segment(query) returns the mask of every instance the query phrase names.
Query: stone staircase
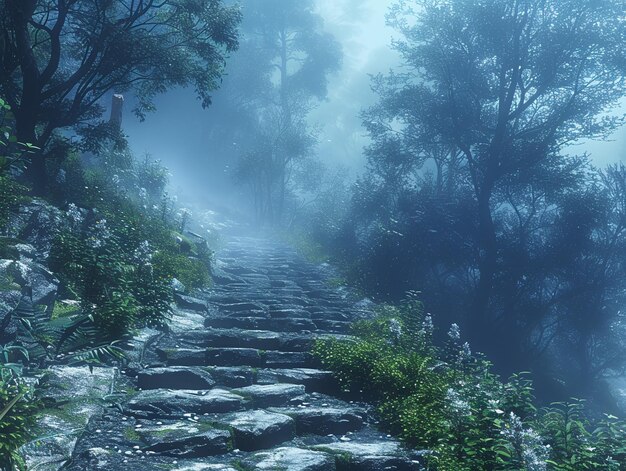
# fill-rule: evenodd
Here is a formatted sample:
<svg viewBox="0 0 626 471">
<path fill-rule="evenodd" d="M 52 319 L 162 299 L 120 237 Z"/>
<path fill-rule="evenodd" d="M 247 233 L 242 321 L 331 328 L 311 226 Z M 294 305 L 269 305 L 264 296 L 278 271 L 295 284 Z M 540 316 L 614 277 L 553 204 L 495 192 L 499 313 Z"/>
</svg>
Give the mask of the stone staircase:
<svg viewBox="0 0 626 471">
<path fill-rule="evenodd" d="M 339 399 L 338 388 L 329 372 L 321 370 L 309 351 L 317 337 L 347 335 L 351 321 L 369 314 L 343 292 L 330 286 L 324 269 L 305 261 L 289 248 L 266 239 L 238 237 L 230 239 L 218 256 L 215 287 L 198 299 L 178 295 L 179 306 L 168 334 L 153 333 L 138 340 L 132 355 L 135 362 L 125 373 L 128 381 L 118 405 L 91 419 L 86 430 L 78 440 L 71 460 L 62 468 L 67 471 L 110 470 L 241 471 L 248 470 L 327 471 L 370 470 L 420 470 L 419 462 L 395 440 L 377 430 L 374 414 L 368 406 Z"/>
</svg>

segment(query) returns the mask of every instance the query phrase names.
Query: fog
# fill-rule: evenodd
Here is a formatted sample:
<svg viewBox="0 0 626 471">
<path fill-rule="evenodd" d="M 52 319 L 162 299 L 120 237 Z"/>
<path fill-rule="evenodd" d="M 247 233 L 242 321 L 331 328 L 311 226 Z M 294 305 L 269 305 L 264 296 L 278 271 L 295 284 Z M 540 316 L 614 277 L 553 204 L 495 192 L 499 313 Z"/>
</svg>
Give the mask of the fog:
<svg viewBox="0 0 626 471">
<path fill-rule="evenodd" d="M 329 84 L 328 97 L 309 116 L 310 123 L 319 129 L 317 155 L 326 164 L 347 166 L 353 175 L 361 171 L 365 163 L 362 151 L 368 140 L 359 115 L 362 109 L 374 103 L 376 97 L 370 88 L 370 75 L 383 73 L 399 62 L 396 53 L 389 48 L 394 31 L 386 25 L 385 17 L 391 1 L 324 0 L 317 2 L 318 10 L 325 22 L 325 29 L 336 37 L 341 44 L 344 56 L 341 70 L 333 74 Z M 130 143 L 135 152 L 141 154 L 148 153 L 171 169 L 173 188 L 196 199 L 199 193 L 211 192 L 212 196 L 230 198 L 239 190 L 231 184 L 230 171 L 234 163 L 221 159 L 213 153 L 208 133 L 210 124 L 207 117 L 215 111 L 211 108 L 202 110 L 193 90 L 173 90 L 157 98 L 157 111 L 149 114 L 143 123 L 132 114 L 133 97 L 127 97 L 124 119 L 124 129 L 130 138 Z M 215 102 L 221 101 L 219 89 L 214 95 Z"/>
<path fill-rule="evenodd" d="M 309 117 L 309 122 L 319 130 L 319 140 L 316 148 L 317 158 L 331 166 L 345 166 L 352 176 L 360 174 L 365 164 L 363 149 L 369 141 L 360 118 L 361 111 L 375 102 L 376 96 L 371 90 L 371 76 L 382 73 L 399 64 L 399 57 L 391 47 L 395 31 L 386 24 L 386 16 L 393 0 L 316 0 L 317 8 L 325 23 L 325 30 L 334 35 L 341 45 L 344 55 L 341 70 L 333 74 L 329 84 L 328 98 L 315 108 Z M 129 135 L 131 147 L 138 155 L 149 154 L 155 159 L 162 161 L 171 171 L 171 183 L 176 192 L 193 199 L 209 195 L 213 198 L 229 200 L 236 198 L 241 189 L 232 184 L 232 159 L 224 161 L 212 148 L 209 132 L 211 124 L 208 117 L 216 117 L 214 108 L 202 109 L 193 90 L 177 89 L 156 98 L 156 112 L 149 113 L 143 123 L 132 113 L 133 97 L 128 95 L 124 117 L 124 130 Z M 571 146 L 570 153 L 589 153 L 594 163 L 600 167 L 623 160 L 626 153 L 626 129 L 620 129 L 604 140 L 583 141 Z M 214 100 L 219 103 L 221 96 L 219 90 L 214 93 Z M 615 112 L 626 113 L 626 104 Z"/>
<path fill-rule="evenodd" d="M 529 92 L 520 78 L 519 107 L 504 127 L 512 133 L 507 144 L 495 140 L 494 91 L 500 72 L 471 56 L 469 72 L 463 69 L 468 49 L 455 50 L 456 45 L 471 40 L 436 16 L 424 24 L 426 52 L 412 30 L 401 30 L 417 13 L 391 8 L 393 1 L 317 0 L 314 9 L 283 1 L 284 17 L 261 2 L 244 2 L 240 49 L 229 56 L 221 88 L 212 93 L 212 106 L 202 110 L 194 89 L 172 89 L 157 97 L 155 110 L 141 123 L 132 113 L 134 97 L 127 94 L 123 128 L 135 153 L 161 161 L 170 171 L 171 192 L 183 202 L 200 208 L 235 209 L 256 226 L 304 233 L 308 244 L 317 244 L 376 300 L 396 302 L 418 290 L 425 304 L 437 312 L 439 325 L 460 324 L 476 348 L 494 359 L 499 373 L 533 369 L 539 396 L 560 399 L 574 391 L 585 398 L 597 394 L 596 387 L 623 365 L 620 342 L 621 323 L 620 258 L 622 231 L 620 200 L 626 168 L 607 166 L 621 162 L 626 152 L 626 129 L 608 125 L 607 120 L 619 118 L 626 110 L 621 82 L 609 78 L 617 70 L 607 68 L 604 87 L 591 88 L 575 107 L 561 98 L 577 80 L 569 75 L 563 83 L 547 81 L 541 104 L 523 103 Z M 553 44 L 535 49 L 537 74 L 529 69 L 527 77 L 540 81 L 551 75 L 541 67 L 554 61 L 549 48 L 564 48 L 564 54 L 586 46 L 556 38 Z M 492 42 L 484 19 L 468 20 L 468 29 Z M 500 149 L 500 157 L 482 154 L 486 142 Z M 596 368 L 603 377 L 597 383 L 585 381 Z M 433 36 L 450 47 L 446 54 L 441 51 Z M 393 47 L 394 40 L 406 41 L 404 50 Z M 465 20 L 465 15 L 451 8 L 452 15 Z M 567 61 L 559 66 L 565 75 L 569 68 Z M 488 212 L 481 212 L 481 201 L 487 201 Z M 433 68 L 419 67 L 414 57 Z M 590 76 L 606 65 L 597 63 Z M 472 72 L 484 80 L 473 82 Z"/>
<path fill-rule="evenodd" d="M 0 0 L 0 383 L 0 470 L 35 468 L 45 460 L 68 469 L 206 469 L 339 469 L 593 471 L 626 471 L 626 361 L 626 13 L 623 0 L 88 0 Z M 82 367 L 81 398 L 66 398 L 67 384 L 54 375 L 67 367 L 73 379 Z M 48 438 L 69 437 L 75 449 L 30 446 L 31 430 Z M 63 418 L 80 409 L 96 415 L 60 425 L 45 414 Z M 23 465 L 22 449 L 38 462 Z"/>
</svg>

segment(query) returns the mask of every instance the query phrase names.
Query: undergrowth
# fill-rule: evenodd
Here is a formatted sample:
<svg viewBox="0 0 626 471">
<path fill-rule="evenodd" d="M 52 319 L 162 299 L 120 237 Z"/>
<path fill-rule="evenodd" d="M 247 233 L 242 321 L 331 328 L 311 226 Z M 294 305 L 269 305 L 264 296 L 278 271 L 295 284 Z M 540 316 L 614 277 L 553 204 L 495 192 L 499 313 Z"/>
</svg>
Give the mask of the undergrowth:
<svg viewBox="0 0 626 471">
<path fill-rule="evenodd" d="M 427 470 L 450 471 L 502 470 L 609 471 L 626 469 L 626 423 L 611 414 L 596 422 L 586 416 L 584 402 L 576 400 L 539 409 L 535 405 L 532 383 L 527 373 L 516 374 L 504 383 L 491 370 L 491 365 L 484 357 L 472 353 L 468 344 L 462 342 L 458 327 L 453 324 L 443 347 L 433 344 L 433 319 L 425 313 L 419 301 L 411 298 L 398 306 L 383 306 L 375 320 L 358 322 L 353 329 L 357 340 L 323 339 L 315 344 L 314 353 L 321 361 L 324 367 L 333 371 L 344 390 L 375 403 L 385 428 L 403 439 L 412 448 L 429 451 L 424 455 Z"/>
</svg>

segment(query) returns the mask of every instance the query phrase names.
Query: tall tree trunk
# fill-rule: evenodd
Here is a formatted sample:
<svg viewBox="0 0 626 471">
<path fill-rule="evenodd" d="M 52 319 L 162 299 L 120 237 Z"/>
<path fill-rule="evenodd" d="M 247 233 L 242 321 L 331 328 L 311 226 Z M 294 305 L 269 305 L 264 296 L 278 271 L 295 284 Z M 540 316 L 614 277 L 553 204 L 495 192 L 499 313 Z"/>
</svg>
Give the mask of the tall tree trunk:
<svg viewBox="0 0 626 471">
<path fill-rule="evenodd" d="M 37 4 L 34 0 L 7 0 L 7 8 L 15 33 L 16 46 L 19 57 L 23 85 L 19 108 L 14 110 L 16 119 L 17 137 L 20 142 L 42 146 L 44 143 L 38 141 L 36 133 L 37 122 L 41 105 L 42 93 L 41 75 L 31 45 L 31 40 L 28 25 Z M 45 194 L 47 183 L 43 150 L 40 150 L 31 156 L 25 175 L 32 185 L 32 191 L 37 197 Z"/>
<path fill-rule="evenodd" d="M 478 196 L 478 223 L 479 271 L 479 281 L 477 286 L 471 311 L 469 331 L 471 340 L 479 345 L 484 344 L 485 337 L 493 334 L 493 327 L 489 321 L 489 307 L 493 292 L 494 282 L 497 266 L 497 239 L 490 204 L 491 189 L 487 186 Z"/>
</svg>

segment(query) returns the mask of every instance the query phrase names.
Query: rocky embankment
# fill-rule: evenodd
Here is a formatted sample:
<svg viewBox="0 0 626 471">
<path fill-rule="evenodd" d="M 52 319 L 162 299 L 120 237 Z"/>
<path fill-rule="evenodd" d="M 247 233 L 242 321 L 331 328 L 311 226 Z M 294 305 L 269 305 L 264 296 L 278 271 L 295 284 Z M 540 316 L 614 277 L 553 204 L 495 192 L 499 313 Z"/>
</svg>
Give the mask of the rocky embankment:
<svg viewBox="0 0 626 471">
<path fill-rule="evenodd" d="M 194 298 L 179 294 L 169 334 L 145 329 L 132 343 L 128 353 L 130 364 L 124 369 L 96 367 L 92 375 L 86 367 L 52 367 L 47 395 L 65 399 L 66 404 L 42 417 L 42 438 L 23 448 L 32 469 L 77 471 L 94 470 L 166 470 L 189 471 L 284 470 L 297 471 L 368 470 L 421 470 L 417 460 L 402 448 L 398 441 L 377 431 L 374 412 L 366 405 L 342 399 L 331 374 L 321 369 L 309 352 L 317 336 L 347 335 L 351 321 L 371 313 L 341 290 L 330 287 L 324 268 L 306 262 L 291 249 L 267 239 L 232 237 L 217 255 L 215 287 Z"/>
</svg>

